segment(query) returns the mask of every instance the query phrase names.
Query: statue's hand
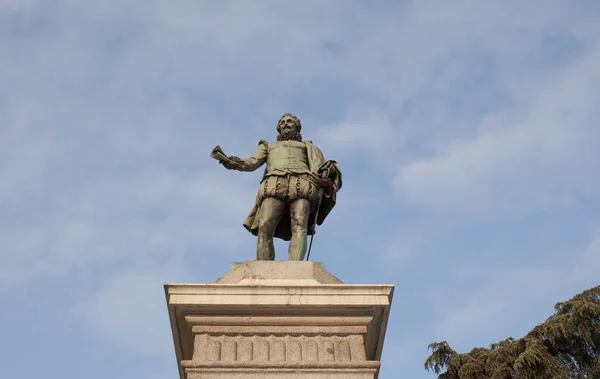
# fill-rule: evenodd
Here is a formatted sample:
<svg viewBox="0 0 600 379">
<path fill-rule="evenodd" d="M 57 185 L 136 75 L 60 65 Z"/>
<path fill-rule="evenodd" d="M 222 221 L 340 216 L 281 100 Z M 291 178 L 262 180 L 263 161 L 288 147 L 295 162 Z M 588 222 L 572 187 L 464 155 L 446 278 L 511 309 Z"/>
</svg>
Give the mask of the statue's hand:
<svg viewBox="0 0 600 379">
<path fill-rule="evenodd" d="M 229 160 L 227 161 L 220 161 L 220 162 L 225 168 L 230 170 L 238 168 L 243 165 L 243 161 L 238 157 L 234 156 L 228 156 Z"/>
<path fill-rule="evenodd" d="M 331 162 L 327 161 L 324 165 L 319 168 L 319 172 L 318 173 L 321 179 L 329 179 L 332 173 L 332 170 L 336 169 L 332 166 Z"/>
</svg>

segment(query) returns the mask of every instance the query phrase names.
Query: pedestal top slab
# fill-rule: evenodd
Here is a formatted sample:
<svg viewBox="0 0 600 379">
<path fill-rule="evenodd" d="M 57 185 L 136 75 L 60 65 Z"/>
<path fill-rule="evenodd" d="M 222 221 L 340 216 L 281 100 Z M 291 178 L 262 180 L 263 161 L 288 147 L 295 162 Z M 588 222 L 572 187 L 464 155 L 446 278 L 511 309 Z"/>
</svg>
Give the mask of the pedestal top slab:
<svg viewBox="0 0 600 379">
<path fill-rule="evenodd" d="M 344 284 L 341 280 L 325 270 L 321 264 L 315 262 L 301 261 L 245 261 L 223 276 L 216 280 L 215 284 L 228 284 L 288 285 L 308 285 L 331 284 Z"/>
</svg>

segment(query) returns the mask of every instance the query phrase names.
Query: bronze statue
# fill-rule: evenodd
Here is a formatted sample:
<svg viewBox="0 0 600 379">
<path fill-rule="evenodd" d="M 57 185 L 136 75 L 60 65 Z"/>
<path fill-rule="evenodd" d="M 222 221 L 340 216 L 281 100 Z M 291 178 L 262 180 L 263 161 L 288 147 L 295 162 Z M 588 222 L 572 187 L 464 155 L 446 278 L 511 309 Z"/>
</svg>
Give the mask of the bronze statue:
<svg viewBox="0 0 600 379">
<path fill-rule="evenodd" d="M 244 159 L 233 156 L 226 156 L 218 145 L 213 150 L 210 155 L 219 161 L 227 170 L 254 171 L 266 162 L 266 168 L 260 185 L 255 204 L 244 223 L 247 230 L 258 237 L 257 246 L 257 260 L 274 260 L 275 256 L 273 238 L 277 237 L 290 242 L 288 253 L 290 260 L 303 260 L 307 250 L 307 235 L 315 235 L 315 225 L 320 225 L 335 205 L 337 192 L 342 187 L 342 174 L 336 161 L 325 160 L 320 150 L 310 141 L 302 141 L 300 120 L 287 112 L 279 121 L 277 125 L 278 136 L 276 142 L 260 141 L 257 149 L 251 157 Z"/>
</svg>

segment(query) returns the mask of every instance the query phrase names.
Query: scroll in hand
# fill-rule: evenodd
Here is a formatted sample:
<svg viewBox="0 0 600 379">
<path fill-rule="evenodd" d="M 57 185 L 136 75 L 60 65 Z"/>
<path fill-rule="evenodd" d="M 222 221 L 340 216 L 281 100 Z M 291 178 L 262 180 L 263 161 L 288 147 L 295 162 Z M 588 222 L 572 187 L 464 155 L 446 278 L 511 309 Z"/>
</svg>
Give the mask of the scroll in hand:
<svg viewBox="0 0 600 379">
<path fill-rule="evenodd" d="M 210 156 L 220 162 L 225 168 L 230 169 L 240 169 L 243 164 L 240 158 L 225 155 L 225 154 L 219 145 L 218 145 L 211 151 Z"/>
</svg>

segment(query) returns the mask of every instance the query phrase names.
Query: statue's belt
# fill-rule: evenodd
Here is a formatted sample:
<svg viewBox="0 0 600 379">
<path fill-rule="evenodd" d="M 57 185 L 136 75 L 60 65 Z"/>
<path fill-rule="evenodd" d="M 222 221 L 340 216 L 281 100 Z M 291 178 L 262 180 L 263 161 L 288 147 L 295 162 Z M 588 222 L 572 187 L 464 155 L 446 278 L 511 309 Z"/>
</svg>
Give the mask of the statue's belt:
<svg viewBox="0 0 600 379">
<path fill-rule="evenodd" d="M 290 176 L 295 176 L 301 179 L 303 179 L 311 183 L 317 187 L 323 189 L 331 189 L 332 185 L 331 181 L 324 179 L 319 178 L 309 173 L 302 173 L 298 174 L 292 173 L 287 173 L 282 177 L 286 177 L 289 179 Z M 265 181 L 268 177 L 275 176 L 282 176 L 280 175 L 268 175 L 263 178 Z"/>
</svg>

